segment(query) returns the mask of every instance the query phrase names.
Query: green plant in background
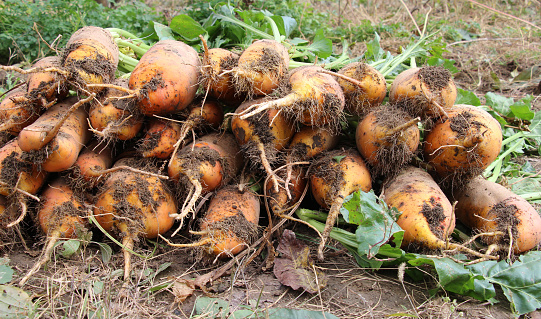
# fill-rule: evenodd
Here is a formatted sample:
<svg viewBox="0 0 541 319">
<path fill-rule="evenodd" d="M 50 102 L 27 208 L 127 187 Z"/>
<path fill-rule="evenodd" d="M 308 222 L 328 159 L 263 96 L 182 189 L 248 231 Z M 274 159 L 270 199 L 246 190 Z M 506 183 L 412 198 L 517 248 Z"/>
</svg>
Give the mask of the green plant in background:
<svg viewBox="0 0 541 319">
<path fill-rule="evenodd" d="M 58 0 L 30 1 L 11 0 L 0 1 L 0 64 L 23 62 L 30 63 L 40 57 L 55 54 L 43 41 L 52 44 L 61 35 L 60 40 L 53 44 L 60 48 L 64 46 L 72 33 L 83 26 L 90 25 L 105 27 L 118 27 L 135 33 L 141 34 L 150 21 L 164 21 L 163 17 L 142 2 L 134 1 L 129 4 L 118 2 L 116 8 L 112 9 L 104 7 L 93 0 L 76 0 L 72 1 Z"/>
<path fill-rule="evenodd" d="M 242 11 L 259 11 L 278 16 L 287 16 L 301 23 L 291 32 L 291 37 L 303 37 L 309 39 L 313 38 L 318 30 L 324 29 L 326 34 L 333 34 L 329 22 L 329 18 L 328 14 L 315 12 L 312 6 L 307 3 L 302 3 L 297 0 L 270 0 L 272 1 L 256 0 L 252 2 L 233 0 L 229 1 L 211 0 L 204 1 L 189 1 L 188 5 L 179 13 L 188 15 L 200 24 L 205 24 L 214 11 L 219 7 L 226 5 Z"/>
</svg>

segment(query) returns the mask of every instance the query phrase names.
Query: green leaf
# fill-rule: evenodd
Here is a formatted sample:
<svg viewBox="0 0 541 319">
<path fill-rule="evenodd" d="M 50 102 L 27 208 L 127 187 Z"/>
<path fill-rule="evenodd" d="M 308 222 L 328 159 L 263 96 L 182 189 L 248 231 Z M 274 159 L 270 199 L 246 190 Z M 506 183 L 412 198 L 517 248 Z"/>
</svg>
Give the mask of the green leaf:
<svg viewBox="0 0 541 319">
<path fill-rule="evenodd" d="M 431 57 L 426 60 L 426 64 L 430 66 L 441 66 L 447 69 L 452 73 L 454 74 L 458 72 L 459 70 L 458 68 L 454 66 L 455 62 L 457 62 L 451 59 L 444 59 L 436 57 Z M 460 103 L 455 103 L 458 104 Z"/>
<path fill-rule="evenodd" d="M 159 284 L 154 286 L 149 289 L 149 291 L 154 292 L 164 289 L 169 288 L 172 284 L 169 282 L 164 282 L 166 283 Z"/>
<path fill-rule="evenodd" d="M 390 238 L 394 236 L 394 242 L 396 246 L 400 247 L 404 231 L 395 222 L 398 214 L 396 210 L 392 210 L 383 202 L 378 200 L 378 198 L 374 193 L 372 189 L 369 193 L 358 190 L 347 197 L 340 211 L 346 221 L 359 226 L 355 232 L 358 243 L 358 253 L 361 255 L 366 255 L 370 258 L 374 257 L 378 252 L 380 247 L 388 242 Z"/>
<path fill-rule="evenodd" d="M 340 163 L 343 158 L 345 158 L 345 156 L 337 156 L 333 157 L 333 159 L 336 163 Z"/>
<path fill-rule="evenodd" d="M 329 38 L 325 36 L 323 28 L 316 33 L 313 42 L 305 49 L 312 52 L 318 56 L 318 57 L 323 59 L 329 57 L 332 53 L 332 42 Z"/>
<path fill-rule="evenodd" d="M 160 41 L 161 40 L 175 40 L 173 33 L 171 28 L 167 26 L 157 22 L 154 22 L 153 25 L 154 30 Z"/>
<path fill-rule="evenodd" d="M 520 256 L 518 260 L 510 264 L 505 260 L 497 262 L 483 262 L 482 265 L 475 265 L 468 267 L 474 271 L 482 275 L 490 282 L 500 285 L 505 295 L 519 315 L 531 312 L 537 309 L 541 308 L 541 267 L 538 266 L 541 264 L 541 251 L 530 251 L 527 254 Z"/>
<path fill-rule="evenodd" d="M 514 102 L 513 98 L 508 98 L 501 95 L 496 94 L 492 92 L 489 92 L 485 94 L 486 104 L 490 106 L 497 112 L 505 116 L 509 115 L 511 111 L 510 106 L 514 104 Z"/>
<path fill-rule="evenodd" d="M 525 98 L 524 98 L 519 101 L 518 101 L 510 106 L 510 109 L 514 117 L 524 120 L 528 120 L 528 121 L 533 119 L 535 114 L 531 109 L 531 101 L 533 100 L 533 96 L 529 96 Z"/>
<path fill-rule="evenodd" d="M 12 279 L 14 272 L 14 270 L 10 267 L 7 265 L 0 265 L 0 284 L 4 284 L 10 282 Z"/>
<path fill-rule="evenodd" d="M 497 112 L 486 106 L 480 106 L 480 108 L 486 111 L 499 122 L 502 128 L 503 128 L 508 124 L 506 120 Z"/>
<path fill-rule="evenodd" d="M 100 243 L 99 242 L 99 246 L 103 263 L 106 264 L 109 262 L 112 256 L 112 249 L 108 244 Z"/>
<path fill-rule="evenodd" d="M 0 318 L 5 319 L 33 318 L 33 304 L 29 295 L 23 290 L 19 288 L 13 286 L 7 285 L 0 285 Z"/>
<path fill-rule="evenodd" d="M 65 258 L 69 258 L 70 257 L 77 252 L 78 249 L 80 248 L 81 244 L 80 240 L 76 239 L 72 239 L 65 241 L 63 244 L 62 256 Z"/>
<path fill-rule="evenodd" d="M 480 100 L 476 95 L 476 94 L 470 91 L 467 91 L 459 88 L 458 90 L 457 88 L 457 97 L 455 103 L 456 104 L 463 104 L 475 106 L 479 106 L 481 105 L 481 101 Z"/>
<path fill-rule="evenodd" d="M 161 264 L 156 271 L 154 275 L 155 276 L 162 272 L 171 266 L 173 264 L 170 262 L 166 262 L 162 264 Z"/>
<path fill-rule="evenodd" d="M 365 53 L 364 54 L 364 58 L 368 61 L 377 61 L 382 59 L 385 55 L 385 51 L 381 48 L 380 43 L 380 37 L 378 33 L 375 33 L 374 39 L 371 41 L 367 43 L 367 48 Z"/>
<path fill-rule="evenodd" d="M 281 16 L 281 17 L 283 21 L 284 34 L 286 38 L 289 38 L 292 32 L 296 30 L 298 25 L 297 21 L 293 18 L 286 16 Z"/>
<path fill-rule="evenodd" d="M 463 295 L 470 296 L 479 300 L 488 300 L 495 297 L 496 294 L 494 286 L 482 276 L 473 274 L 470 270 L 465 268 L 463 264 L 460 264 L 448 258 L 444 258 L 440 259 L 433 259 L 434 266 L 438 274 L 439 282 L 445 290 Z"/>
<path fill-rule="evenodd" d="M 174 17 L 171 21 L 169 26 L 173 32 L 179 35 L 183 38 L 188 41 L 199 41 L 199 35 L 205 34 L 206 31 L 199 23 L 189 16 L 185 14 L 181 14 Z"/>
</svg>

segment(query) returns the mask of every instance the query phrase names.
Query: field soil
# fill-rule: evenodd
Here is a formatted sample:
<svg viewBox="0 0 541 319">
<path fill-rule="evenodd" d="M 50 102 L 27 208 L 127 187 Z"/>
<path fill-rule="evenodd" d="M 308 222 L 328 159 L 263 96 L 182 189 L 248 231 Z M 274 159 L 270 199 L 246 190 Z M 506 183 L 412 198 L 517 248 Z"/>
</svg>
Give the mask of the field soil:
<svg viewBox="0 0 541 319">
<path fill-rule="evenodd" d="M 493 305 L 462 296 L 447 293 L 439 289 L 430 269 L 426 267 L 424 281 L 413 281 L 407 276 L 400 281 L 398 268 L 375 271 L 360 268 L 350 254 L 337 242 L 330 240 L 325 262 L 315 262 L 314 269 L 326 274 L 328 283 L 315 294 L 283 286 L 274 275 L 272 268 L 266 270 L 265 249 L 248 264 L 246 256 L 236 260 L 233 266 L 224 276 L 208 283 L 206 292 L 196 288 L 191 295 L 182 293 L 190 289 L 190 281 L 223 265 L 226 261 L 219 260 L 203 262 L 192 249 L 170 247 L 164 244 L 141 240 L 136 245 L 136 252 L 148 258 L 133 257 L 134 276 L 130 285 L 122 289 L 123 257 L 118 246 L 95 229 L 93 239 L 69 259 L 61 257 L 61 247 L 57 248 L 52 262 L 30 279 L 25 290 L 31 293 L 40 318 L 188 318 L 192 316 L 197 298 L 204 296 L 213 296 L 227 301 L 232 309 L 292 308 L 325 311 L 342 318 L 383 318 L 389 316 L 400 318 L 514 318 L 503 294 L 498 297 L 499 303 Z M 367 20 L 373 23 L 401 23 L 407 32 L 416 33 L 417 28 L 409 16 L 412 12 L 419 27 L 423 27 L 424 17 L 428 17 L 429 25 L 441 20 L 441 35 L 449 43 L 445 57 L 456 61 L 455 65 L 460 71 L 453 75 L 458 87 L 475 92 L 482 100 L 485 92 L 494 92 L 518 99 L 529 94 L 536 95 L 533 103 L 535 110 L 541 110 L 541 40 L 532 35 L 536 28 L 523 21 L 541 26 L 541 3 L 537 1 L 482 1 L 486 5 L 517 17 L 513 18 L 467 1 L 450 0 L 442 1 L 405 1 L 407 8 L 399 1 L 332 1 L 306 0 L 303 5 L 328 15 L 330 21 L 338 27 L 348 28 Z M 27 243 L 29 250 L 23 249 L 19 241 L 16 245 L 2 247 L 4 256 L 20 278 L 31 268 L 42 248 L 43 238 L 36 234 Z M 312 258 L 316 260 L 316 250 L 319 239 L 314 231 L 300 224 L 288 220 L 274 235 L 272 239 L 275 248 L 284 229 L 294 230 L 301 241 L 311 247 Z M 408 43 L 408 38 L 382 33 L 381 42 L 384 49 L 395 52 Z M 172 18 L 183 8 L 176 3 L 147 0 Z M 106 263 L 98 242 L 107 243 L 113 250 L 111 260 Z M 448 34 L 459 27 L 465 32 L 469 32 L 469 39 L 451 39 Z M 358 42 L 351 45 L 352 55 L 359 55 L 366 49 L 366 43 Z M 195 237 L 183 231 L 174 240 L 179 243 Z M 524 158 L 535 164 L 541 171 L 541 161 L 536 158 Z M 38 230 L 23 225 L 23 232 L 38 234 Z M 527 76 L 520 81 L 514 80 L 521 73 Z M 203 313 L 199 318 L 212 318 L 210 313 Z M 309 203 L 313 201 L 308 195 L 304 200 Z M 540 315 L 533 313 L 526 316 L 533 318 Z"/>
</svg>

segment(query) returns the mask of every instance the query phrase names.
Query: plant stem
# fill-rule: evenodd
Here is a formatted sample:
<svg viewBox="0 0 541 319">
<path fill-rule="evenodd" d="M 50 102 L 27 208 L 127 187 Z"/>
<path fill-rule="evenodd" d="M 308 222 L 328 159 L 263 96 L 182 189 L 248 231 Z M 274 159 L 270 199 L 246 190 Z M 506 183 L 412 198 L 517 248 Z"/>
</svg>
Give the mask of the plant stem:
<svg viewBox="0 0 541 319">
<path fill-rule="evenodd" d="M 138 44 L 141 48 L 146 50 L 150 49 L 151 46 L 150 46 L 146 44 L 137 36 L 125 30 L 117 28 L 107 28 L 108 31 L 112 33 L 113 37 L 115 37 L 115 35 L 122 36 L 129 39 L 133 42 Z"/>
<path fill-rule="evenodd" d="M 127 71 L 132 72 L 136 66 L 139 62 L 139 60 L 133 58 L 127 55 L 120 52 L 119 53 L 119 64 L 121 64 Z"/>
<path fill-rule="evenodd" d="M 495 161 L 488 166 L 485 170 L 483 174 L 483 176 L 487 177 L 492 176 L 491 172 L 499 165 L 502 165 L 503 160 L 523 143 L 523 139 L 519 140 L 518 140 L 512 145 L 504 152 L 499 155 Z M 513 137 L 519 134 L 524 135 L 520 132 L 507 139 L 508 140 L 509 140 Z M 513 140 L 521 136 L 517 136 L 517 137 L 512 139 Z M 493 174 L 497 177 L 499 175 L 495 174 Z"/>
<path fill-rule="evenodd" d="M 356 240 L 356 235 L 341 228 L 333 227 L 329 235 L 332 238 L 338 241 L 344 245 L 350 246 L 356 250 L 359 243 Z M 295 213 L 300 219 L 308 223 L 315 228 L 320 232 L 323 232 L 326 225 L 308 216 L 316 216 L 319 218 L 321 218 L 320 214 L 315 213 L 315 215 L 313 211 L 306 209 L 298 209 Z"/>
<path fill-rule="evenodd" d="M 265 39 L 274 39 L 274 37 L 249 25 L 238 19 L 232 17 L 228 17 L 220 14 L 215 13 L 215 16 L 221 20 L 236 24 L 242 27 L 255 33 L 261 37 Z"/>
<path fill-rule="evenodd" d="M 264 18 L 270 25 L 274 36 L 274 40 L 278 42 L 280 42 L 282 41 L 280 33 L 278 28 L 275 22 L 271 17 L 267 16 L 264 17 Z"/>
<path fill-rule="evenodd" d="M 130 41 L 122 40 L 124 39 L 117 38 L 115 41 L 119 47 L 127 47 L 131 49 L 137 54 L 140 56 L 144 55 L 149 49 L 151 47 L 146 48 L 134 43 Z"/>
</svg>

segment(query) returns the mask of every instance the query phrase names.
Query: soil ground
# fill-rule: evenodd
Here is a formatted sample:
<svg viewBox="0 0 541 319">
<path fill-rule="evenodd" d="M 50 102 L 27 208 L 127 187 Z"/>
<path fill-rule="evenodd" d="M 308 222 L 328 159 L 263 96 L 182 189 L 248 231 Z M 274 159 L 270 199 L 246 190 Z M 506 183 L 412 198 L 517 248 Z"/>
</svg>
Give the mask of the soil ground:
<svg viewBox="0 0 541 319">
<path fill-rule="evenodd" d="M 209 285 L 209 293 L 228 301 L 233 308 L 247 305 L 252 308 L 281 307 L 327 311 L 341 318 L 383 318 L 389 316 L 400 318 L 412 317 L 429 318 L 513 318 L 503 295 L 499 297 L 500 303 L 492 305 L 437 290 L 428 268 L 424 282 L 399 281 L 396 268 L 376 272 L 358 267 L 351 256 L 332 240 L 328 244 L 338 250 L 329 250 L 326 262 L 317 262 L 315 266 L 328 276 L 327 286 L 315 295 L 293 290 L 280 284 L 271 270 L 262 270 L 264 253 L 246 267 L 233 267 L 231 272 Z M 137 253 L 152 257 L 145 259 L 133 256 L 134 275 L 132 285 L 125 290 L 123 297 L 118 293 L 122 283 L 122 255 L 116 245 L 95 231 L 94 241 L 109 243 L 114 250 L 111 260 L 104 264 L 98 245 L 93 242 L 69 259 L 60 258 L 58 248 L 52 262 L 30 280 L 25 289 L 31 293 L 40 318 L 119 318 L 187 318 L 191 316 L 197 297 L 205 295 L 200 289 L 183 302 L 176 302 L 173 288 L 158 289 L 181 278 L 194 278 L 220 266 L 223 260 L 207 265 L 201 263 L 189 249 L 175 248 L 143 241 L 138 244 Z M 454 76 L 457 86 L 476 92 L 481 98 L 488 90 L 516 98 L 531 94 L 535 95 L 534 108 L 540 110 L 541 41 L 532 35 L 535 28 L 521 21 L 496 13 L 467 1 L 444 0 L 438 1 L 405 1 L 422 26 L 423 17 L 427 15 L 431 21 L 446 21 L 443 25 L 457 26 L 467 24 L 478 37 L 469 40 L 449 41 L 447 58 L 454 59 L 459 70 Z M 306 5 L 328 14 L 332 22 L 343 27 L 352 26 L 365 19 L 375 23 L 402 23 L 405 29 L 415 33 L 416 28 L 411 21 L 408 12 L 399 1 L 341 1 L 305 0 Z M 490 0 L 483 3 L 541 26 L 541 3 L 537 1 L 498 1 Z M 20 244 L 13 247 L 0 247 L 17 274 L 24 274 L 32 265 L 42 246 L 38 236 L 29 240 L 30 252 L 24 252 Z M 316 251 L 317 236 L 303 225 L 287 222 L 284 227 L 304 235 L 302 239 Z M 407 39 L 389 34 L 381 34 L 382 44 L 385 50 L 396 51 L 407 43 Z M 174 17 L 179 4 L 159 2 L 158 8 Z M 531 79 L 519 82 L 513 80 L 517 73 L 531 71 Z M 356 43 L 353 48 L 353 54 L 362 52 L 366 46 L 362 43 Z M 153 273 L 166 263 L 171 264 L 154 278 Z M 34 229 L 25 229 L 30 233 L 39 233 Z M 98 309 L 107 309 L 102 317 Z M 239 265 L 246 260 L 238 260 Z"/>
</svg>

